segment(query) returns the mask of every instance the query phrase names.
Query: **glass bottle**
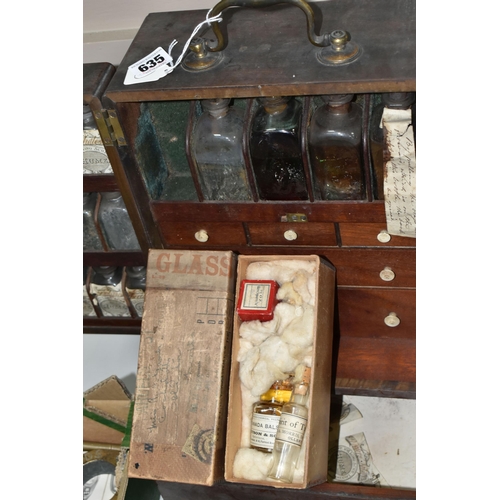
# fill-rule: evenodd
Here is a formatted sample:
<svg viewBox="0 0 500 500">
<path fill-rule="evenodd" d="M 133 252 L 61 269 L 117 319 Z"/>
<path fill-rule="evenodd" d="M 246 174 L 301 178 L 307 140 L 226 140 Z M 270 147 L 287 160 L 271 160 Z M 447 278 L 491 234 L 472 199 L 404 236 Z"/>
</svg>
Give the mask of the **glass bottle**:
<svg viewBox="0 0 500 500">
<path fill-rule="evenodd" d="M 96 315 L 95 311 L 89 296 L 86 285 L 87 281 L 88 271 L 88 267 L 84 265 L 83 270 L 83 316 L 91 317 L 95 317 Z"/>
<path fill-rule="evenodd" d="M 302 109 L 301 103 L 291 97 L 267 97 L 258 99 L 259 105 L 253 120 L 250 141 L 250 153 L 258 191 L 260 198 L 264 200 L 306 200 L 308 196 L 301 151 L 300 136 L 300 129 Z"/>
<path fill-rule="evenodd" d="M 261 395 L 260 401 L 253 405 L 252 412 L 250 447 L 270 454 L 273 450 L 276 432 L 280 417 L 283 404 L 290 400 L 293 387 L 292 381 L 292 377 L 285 380 L 276 380 L 267 392 Z"/>
<path fill-rule="evenodd" d="M 123 199 L 120 192 L 105 192 L 100 194 L 102 198 L 98 212 L 98 220 L 109 248 L 115 250 L 139 250 L 140 246 L 135 233 Z"/>
<path fill-rule="evenodd" d="M 133 266 L 125 268 L 126 272 L 125 288 L 134 309 L 138 316 L 142 318 L 144 301 L 144 294 L 146 287 L 146 272 L 147 270 L 145 266 Z"/>
<path fill-rule="evenodd" d="M 113 172 L 112 168 L 100 135 L 93 115 L 89 105 L 83 103 L 83 174 L 105 174 Z"/>
<path fill-rule="evenodd" d="M 210 99 L 201 101 L 203 112 L 196 123 L 193 132 L 193 153 L 198 169 L 200 182 L 203 195 L 206 200 L 250 200 L 251 196 L 243 154 L 243 132 L 244 110 L 230 105 L 230 99 Z"/>
<path fill-rule="evenodd" d="M 275 440 L 273 451 L 273 461 L 268 477 L 282 482 L 289 483 L 293 482 L 293 477 L 300 451 L 308 419 L 308 410 L 306 406 L 308 395 L 310 376 L 310 368 L 306 368 L 300 382 L 295 385 L 289 402 L 283 405 Z"/>
<path fill-rule="evenodd" d="M 365 198 L 365 183 L 363 167 L 362 130 L 362 109 L 357 103 L 353 102 L 353 94 L 337 94 L 323 97 L 324 103 L 316 109 L 312 116 L 309 131 L 309 154 L 316 186 L 322 200 L 355 200 Z"/>
<path fill-rule="evenodd" d="M 93 302 L 101 309 L 103 316 L 121 316 L 130 317 L 130 312 L 126 303 L 122 290 L 122 284 L 123 268 L 115 266 L 93 266 L 90 287 L 90 292 Z"/>
<path fill-rule="evenodd" d="M 103 249 L 97 230 L 94 218 L 97 193 L 83 193 L 83 251 L 99 250 Z"/>
<path fill-rule="evenodd" d="M 370 126 L 370 152 L 372 164 L 374 183 L 373 190 L 375 199 L 380 200 L 384 200 L 384 159 L 383 155 L 384 147 L 384 135 L 381 123 L 383 112 L 385 107 L 392 109 L 408 109 L 414 101 L 415 93 L 387 93 L 382 95 L 382 102 L 373 108 Z"/>
</svg>

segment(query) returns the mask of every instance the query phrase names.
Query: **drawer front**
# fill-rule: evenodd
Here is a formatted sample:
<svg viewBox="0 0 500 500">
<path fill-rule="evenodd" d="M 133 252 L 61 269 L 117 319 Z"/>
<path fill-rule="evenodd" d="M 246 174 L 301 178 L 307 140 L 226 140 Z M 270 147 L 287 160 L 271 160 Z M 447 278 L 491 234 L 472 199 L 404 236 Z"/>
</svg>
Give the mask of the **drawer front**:
<svg viewBox="0 0 500 500">
<path fill-rule="evenodd" d="M 238 223 L 196 222 L 192 223 L 180 222 L 162 222 L 159 225 L 166 244 L 174 246 L 191 246 L 195 247 L 212 246 L 222 246 L 227 247 L 233 245 L 235 246 L 247 244 L 244 228 L 242 224 Z"/>
<path fill-rule="evenodd" d="M 337 268 L 337 283 L 341 286 L 387 287 L 403 287 L 412 288 L 416 286 L 416 252 L 412 249 L 350 249 L 342 248 L 337 251 L 328 251 L 323 254 Z"/>
<path fill-rule="evenodd" d="M 362 337 L 396 338 L 415 339 L 416 333 L 416 291 L 404 289 L 379 289 L 347 288 L 339 287 L 337 291 L 339 326 L 341 336 Z"/>
<path fill-rule="evenodd" d="M 279 246 L 283 245 L 290 246 L 337 246 L 337 240 L 335 231 L 335 227 L 333 223 L 313 223 L 306 222 L 302 223 L 248 223 L 248 229 L 252 245 L 262 245 Z"/>
<path fill-rule="evenodd" d="M 386 230 L 386 225 L 381 223 L 339 223 L 340 234 L 342 246 L 365 246 L 388 247 L 416 247 L 416 239 L 413 238 L 389 235 Z"/>
</svg>

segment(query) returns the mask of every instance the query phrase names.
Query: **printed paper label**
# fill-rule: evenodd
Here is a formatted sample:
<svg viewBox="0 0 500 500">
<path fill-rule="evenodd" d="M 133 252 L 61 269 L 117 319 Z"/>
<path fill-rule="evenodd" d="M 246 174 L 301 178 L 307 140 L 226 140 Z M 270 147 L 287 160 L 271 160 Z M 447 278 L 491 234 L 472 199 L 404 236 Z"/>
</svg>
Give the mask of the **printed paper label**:
<svg viewBox="0 0 500 500">
<path fill-rule="evenodd" d="M 268 308 L 271 285 L 267 284 L 255 283 L 246 283 L 244 287 L 243 298 L 241 304 L 241 309 L 258 310 L 267 310 Z"/>
<path fill-rule="evenodd" d="M 97 129 L 92 129 L 88 130 L 83 130 L 83 174 L 113 173 L 112 168 L 100 135 Z"/>
<path fill-rule="evenodd" d="M 155 81 L 166 75 L 170 70 L 169 64 L 173 61 L 172 57 L 161 47 L 158 48 L 140 60 L 128 67 L 127 73 L 124 81 L 124 85 L 128 85 Z"/>
<path fill-rule="evenodd" d="M 280 417 L 277 415 L 266 415 L 254 413 L 252 417 L 250 445 L 262 448 L 273 448 Z"/>
<path fill-rule="evenodd" d="M 144 291 L 140 289 L 133 289 L 125 288 L 128 294 L 131 302 L 133 306 L 139 317 L 142 317 L 143 313 L 144 305 Z"/>
<path fill-rule="evenodd" d="M 109 285 L 98 285 L 91 283 L 90 286 L 90 292 L 96 298 L 93 298 L 94 303 L 99 306 L 104 316 L 108 316 L 131 317 L 130 313 L 124 297 L 121 291 L 121 283 L 115 286 Z"/>
<path fill-rule="evenodd" d="M 281 415 L 276 435 L 276 440 L 295 445 L 299 447 L 301 446 L 307 423 L 307 419 L 293 414 L 283 412 Z"/>
<path fill-rule="evenodd" d="M 90 299 L 87 293 L 86 287 L 84 284 L 83 289 L 83 316 L 91 317 L 95 317 L 96 315 L 95 311 L 93 307 Z"/>
</svg>

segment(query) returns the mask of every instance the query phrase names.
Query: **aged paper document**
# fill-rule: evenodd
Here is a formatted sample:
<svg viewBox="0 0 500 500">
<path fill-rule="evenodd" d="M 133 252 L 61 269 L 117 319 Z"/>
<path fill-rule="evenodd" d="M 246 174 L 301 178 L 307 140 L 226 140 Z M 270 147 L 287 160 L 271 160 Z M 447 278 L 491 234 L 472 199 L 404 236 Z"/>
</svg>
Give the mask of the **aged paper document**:
<svg viewBox="0 0 500 500">
<path fill-rule="evenodd" d="M 387 226 L 387 231 L 392 235 L 411 237 L 416 237 L 416 158 L 413 128 L 411 121 L 411 109 L 405 110 L 400 110 L 385 108 L 382 117 L 382 123 L 387 149 L 388 159 L 384 167 L 385 176 L 384 181 L 384 192 Z"/>
</svg>

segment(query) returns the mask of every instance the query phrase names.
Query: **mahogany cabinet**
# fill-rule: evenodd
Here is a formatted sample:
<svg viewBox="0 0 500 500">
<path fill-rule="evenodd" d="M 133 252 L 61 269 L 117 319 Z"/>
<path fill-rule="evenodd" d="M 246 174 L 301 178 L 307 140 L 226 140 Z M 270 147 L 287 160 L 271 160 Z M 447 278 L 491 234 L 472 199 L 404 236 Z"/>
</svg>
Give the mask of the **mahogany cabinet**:
<svg viewBox="0 0 500 500">
<path fill-rule="evenodd" d="M 335 393 L 414 399 L 416 391 L 415 238 L 387 235 L 384 201 L 374 199 L 374 186 L 367 138 L 370 115 L 382 92 L 415 92 L 415 2 L 406 0 L 346 0 L 311 3 L 312 21 L 293 5 L 252 2 L 223 2 L 221 26 L 200 33 L 211 49 L 221 47 L 214 64 L 201 70 L 181 64 L 171 73 L 153 82 L 124 85 L 127 69 L 160 46 L 166 50 L 174 38 L 180 41 L 173 51 L 174 61 L 195 25 L 205 19 L 206 11 L 184 11 L 149 14 L 102 96 L 102 109 L 115 115 L 124 135 L 108 147 L 116 181 L 142 234 L 142 248 L 165 248 L 174 251 L 184 248 L 231 250 L 239 254 L 317 254 L 331 262 L 337 269 L 337 308 L 333 372 Z M 363 109 L 364 158 L 366 183 L 365 199 L 354 201 L 320 201 L 316 195 L 307 148 L 307 128 L 322 95 L 352 93 Z M 258 96 L 295 96 L 302 104 L 302 157 L 306 166 L 307 201 L 274 202 L 259 200 L 253 177 L 248 141 Z M 201 110 L 200 99 L 229 97 L 245 111 L 244 152 L 253 200 L 244 202 L 204 200 L 192 151 L 192 130 Z M 326 484 L 293 495 L 302 498 L 415 498 L 415 491 L 400 489 L 384 490 L 352 485 Z M 309 27 L 316 35 L 342 29 L 348 32 L 359 53 L 352 61 L 331 65 L 322 63 L 322 49 L 310 42 Z M 223 484 L 219 494 L 243 499 L 262 492 Z M 266 491 L 264 498 L 274 498 L 273 492 Z M 193 48 L 188 58 L 197 56 Z M 86 256 L 88 263 L 95 257 Z"/>
</svg>

